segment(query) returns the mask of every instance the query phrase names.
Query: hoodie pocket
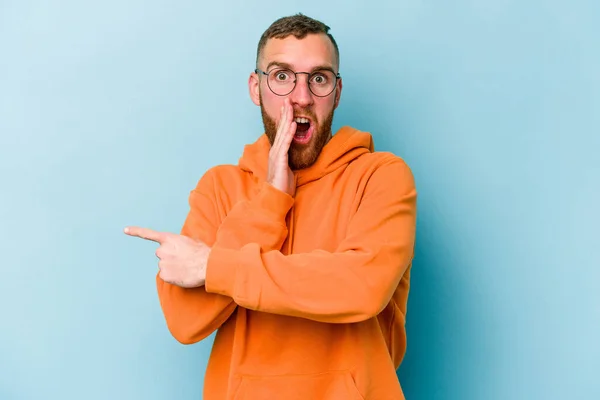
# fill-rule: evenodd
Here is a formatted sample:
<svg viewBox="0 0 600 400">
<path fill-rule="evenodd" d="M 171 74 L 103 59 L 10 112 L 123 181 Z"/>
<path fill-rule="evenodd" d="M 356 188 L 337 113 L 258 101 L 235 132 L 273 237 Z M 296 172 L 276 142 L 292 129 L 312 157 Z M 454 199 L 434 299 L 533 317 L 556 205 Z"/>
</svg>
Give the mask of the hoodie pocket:
<svg viewBox="0 0 600 400">
<path fill-rule="evenodd" d="M 250 376 L 244 375 L 233 400 L 305 400 L 309 399 L 330 400 L 365 400 L 357 388 L 353 378 L 349 371 L 335 371 L 326 373 L 303 375 L 263 376 Z"/>
</svg>

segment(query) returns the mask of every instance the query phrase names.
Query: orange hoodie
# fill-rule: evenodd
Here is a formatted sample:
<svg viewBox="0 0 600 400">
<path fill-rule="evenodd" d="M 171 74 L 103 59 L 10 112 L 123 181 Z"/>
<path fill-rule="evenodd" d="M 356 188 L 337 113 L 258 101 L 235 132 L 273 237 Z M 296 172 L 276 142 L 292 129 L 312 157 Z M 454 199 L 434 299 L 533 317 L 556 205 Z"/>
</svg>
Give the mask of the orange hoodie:
<svg viewBox="0 0 600 400">
<path fill-rule="evenodd" d="M 225 400 L 300 399 L 304 400 L 363 399 L 371 400 L 404 399 L 396 372 L 406 350 L 405 319 L 416 227 L 416 192 L 411 169 L 399 158 L 390 153 L 374 152 L 371 134 L 344 127 L 332 137 L 313 166 L 295 173 L 297 188 L 294 198 L 265 183 L 270 144 L 265 135 L 246 147 L 238 166 L 224 165 L 212 168 L 202 177 L 190 195 L 190 210 L 181 234 L 206 242 L 211 248 L 205 287 L 186 289 L 165 283 L 157 276 L 158 293 L 169 330 L 178 341 L 188 345 L 202 340 L 218 329 L 205 376 L 204 400 Z"/>
</svg>

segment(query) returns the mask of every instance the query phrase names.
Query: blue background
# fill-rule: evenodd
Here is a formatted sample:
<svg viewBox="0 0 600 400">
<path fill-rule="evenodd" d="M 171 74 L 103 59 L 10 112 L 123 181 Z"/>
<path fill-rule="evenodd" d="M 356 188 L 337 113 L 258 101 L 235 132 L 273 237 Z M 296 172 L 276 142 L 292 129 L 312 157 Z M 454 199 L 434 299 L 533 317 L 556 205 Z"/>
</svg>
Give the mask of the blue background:
<svg viewBox="0 0 600 400">
<path fill-rule="evenodd" d="M 259 109 L 250 102 L 247 86 L 260 34 L 278 17 L 302 11 L 329 24 L 339 44 L 344 90 L 333 128 L 348 124 L 373 133 L 378 150 L 391 150 L 405 159 L 414 171 L 420 196 L 417 245 L 408 318 L 409 349 L 399 375 L 408 399 L 600 399 L 600 290 L 599 222 L 600 186 L 600 7 L 597 1 L 370 1 L 361 3 L 309 1 L 266 2 L 130 1 L 0 1 L 0 241 L 2 249 L 0 287 L 0 399 L 199 399 L 211 340 L 192 346 L 179 345 L 167 332 L 155 292 L 155 245 L 122 235 L 123 227 L 131 224 L 178 232 L 188 211 L 187 196 L 205 170 L 218 163 L 236 163 L 244 144 L 255 140 L 262 130 Z"/>
</svg>

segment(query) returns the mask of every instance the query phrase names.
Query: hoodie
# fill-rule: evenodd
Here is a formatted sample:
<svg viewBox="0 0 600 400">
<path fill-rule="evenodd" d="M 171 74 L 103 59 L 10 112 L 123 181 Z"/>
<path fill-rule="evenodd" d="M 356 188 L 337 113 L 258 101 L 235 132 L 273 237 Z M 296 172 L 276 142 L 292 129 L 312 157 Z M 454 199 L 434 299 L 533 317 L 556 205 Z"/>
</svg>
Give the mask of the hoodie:
<svg viewBox="0 0 600 400">
<path fill-rule="evenodd" d="M 390 153 L 375 152 L 371 134 L 343 126 L 325 146 L 314 165 L 294 173 L 297 188 L 294 198 L 266 183 L 270 145 L 264 133 L 256 142 L 246 146 L 238 165 L 219 165 L 207 171 L 189 195 L 190 210 L 180 234 L 205 242 L 210 246 L 205 287 L 189 289 L 173 286 L 156 277 L 159 299 L 170 332 L 180 343 L 193 344 L 217 331 L 205 375 L 204 400 L 320 399 L 393 400 L 405 399 L 396 372 L 406 351 L 405 319 L 416 228 L 416 190 L 412 173 L 404 160 Z"/>
</svg>

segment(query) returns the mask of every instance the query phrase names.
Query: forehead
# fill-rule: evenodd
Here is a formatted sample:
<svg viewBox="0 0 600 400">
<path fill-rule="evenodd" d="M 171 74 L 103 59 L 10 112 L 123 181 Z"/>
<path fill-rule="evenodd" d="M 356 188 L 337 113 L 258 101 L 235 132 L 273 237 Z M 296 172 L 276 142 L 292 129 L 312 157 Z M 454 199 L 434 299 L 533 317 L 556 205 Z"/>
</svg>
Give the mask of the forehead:
<svg viewBox="0 0 600 400">
<path fill-rule="evenodd" d="M 335 49 L 330 39 L 324 34 L 310 34 L 301 39 L 297 39 L 295 36 L 291 35 L 283 39 L 272 38 L 268 40 L 262 52 L 260 63 L 262 68 L 266 68 L 271 62 L 276 62 L 288 64 L 298 71 L 307 71 L 317 66 L 328 66 L 334 69 L 337 67 Z"/>
</svg>

